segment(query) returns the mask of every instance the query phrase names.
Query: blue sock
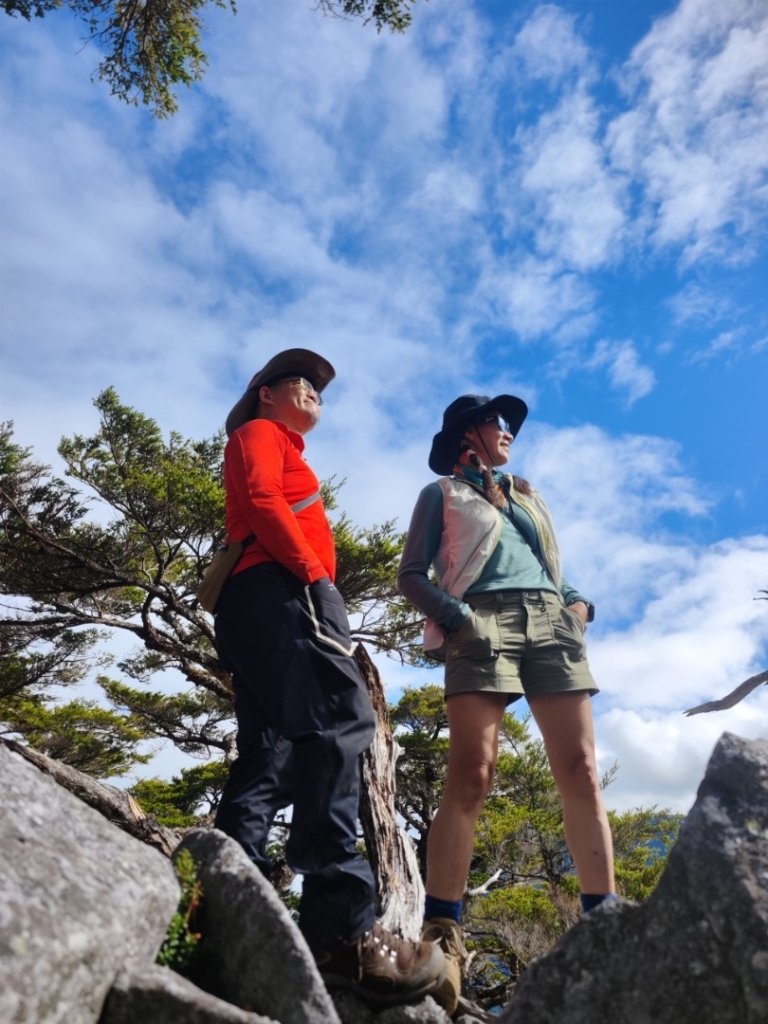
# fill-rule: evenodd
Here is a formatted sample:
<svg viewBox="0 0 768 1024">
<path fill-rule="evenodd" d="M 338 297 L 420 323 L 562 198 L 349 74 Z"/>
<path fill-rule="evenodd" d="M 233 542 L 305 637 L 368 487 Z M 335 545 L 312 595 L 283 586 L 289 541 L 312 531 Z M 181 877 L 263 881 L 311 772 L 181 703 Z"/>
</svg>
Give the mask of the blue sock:
<svg viewBox="0 0 768 1024">
<path fill-rule="evenodd" d="M 580 898 L 581 908 L 583 913 L 587 913 L 595 907 L 607 900 L 615 900 L 617 897 L 615 893 L 605 894 L 597 894 L 581 893 Z"/>
<path fill-rule="evenodd" d="M 463 900 L 453 901 L 440 899 L 426 895 L 424 915 L 425 920 L 436 918 L 448 918 L 454 920 L 458 923 L 461 923 L 463 904 Z"/>
</svg>

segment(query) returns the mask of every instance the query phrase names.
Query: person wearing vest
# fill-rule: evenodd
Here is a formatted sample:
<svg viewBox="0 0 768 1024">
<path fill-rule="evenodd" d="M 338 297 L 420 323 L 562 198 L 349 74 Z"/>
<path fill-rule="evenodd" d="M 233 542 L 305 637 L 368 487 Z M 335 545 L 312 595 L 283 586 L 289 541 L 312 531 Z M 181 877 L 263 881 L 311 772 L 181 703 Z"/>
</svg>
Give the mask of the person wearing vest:
<svg viewBox="0 0 768 1024">
<path fill-rule="evenodd" d="M 368 692 L 356 662 L 344 602 L 334 584 L 336 560 L 333 536 L 321 499 L 318 480 L 304 459 L 304 436 L 320 419 L 323 391 L 336 374 L 329 361 L 307 349 L 290 349 L 275 356 L 255 375 L 227 418 L 224 475 L 227 538 L 247 545 L 224 585 L 215 608 L 216 645 L 223 665 L 232 672 L 238 755 L 230 769 L 214 824 L 239 842 L 253 862 L 268 875 L 267 840 L 277 809 L 293 804 L 291 827 L 285 853 L 289 866 L 304 876 L 298 922 L 328 986 L 349 988 L 370 1002 L 388 1005 L 419 999 L 442 985 L 445 973 L 444 955 L 437 943 L 404 941 L 385 930 L 375 917 L 376 887 L 368 861 L 358 851 L 359 758 L 374 738 L 375 718 Z"/>
<path fill-rule="evenodd" d="M 539 493 L 524 479 L 499 472 L 528 412 L 524 401 L 513 396 L 463 395 L 445 409 L 441 431 L 433 439 L 428 466 L 442 477 L 422 490 L 415 506 L 399 568 L 398 589 L 425 615 L 424 652 L 445 663 L 445 693 L 450 736 L 446 788 L 428 837 L 424 940 L 440 941 L 449 961 L 445 984 L 435 997 L 452 1014 L 459 998 L 464 950 L 461 931 L 462 901 L 471 861 L 474 829 L 495 772 L 500 729 L 506 706 L 524 695 L 539 727 L 563 806 L 566 838 L 582 891 L 581 904 L 586 912 L 615 893 L 611 834 L 601 794 L 589 697 L 597 692 L 586 658 L 584 630 L 595 614 L 592 605 L 562 578 L 559 550 L 550 514 Z"/>
</svg>

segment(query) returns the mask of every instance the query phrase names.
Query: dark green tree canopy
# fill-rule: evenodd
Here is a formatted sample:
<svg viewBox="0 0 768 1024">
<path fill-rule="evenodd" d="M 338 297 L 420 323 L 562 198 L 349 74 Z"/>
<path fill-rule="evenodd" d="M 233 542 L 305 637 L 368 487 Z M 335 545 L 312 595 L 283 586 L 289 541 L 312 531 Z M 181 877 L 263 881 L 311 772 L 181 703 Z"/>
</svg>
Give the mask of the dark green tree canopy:
<svg viewBox="0 0 768 1024">
<path fill-rule="evenodd" d="M 150 737 L 173 742 L 181 751 L 201 756 L 229 753 L 232 742 L 231 687 L 214 649 L 212 620 L 197 606 L 196 589 L 212 553 L 224 541 L 224 493 L 221 485 L 222 435 L 195 442 L 172 432 L 167 440 L 153 420 L 121 403 L 114 389 L 107 389 L 95 401 L 102 422 L 94 435 L 64 438 L 58 448 L 73 484 L 56 478 L 14 440 L 10 424 L 0 427 L 0 595 L 0 700 L 0 731 L 22 737 L 39 748 L 101 776 L 127 771 L 140 757 L 135 744 Z M 338 555 L 337 583 L 354 617 L 353 637 L 407 660 L 417 660 L 420 620 L 396 592 L 396 572 L 403 540 L 391 522 L 361 530 L 340 512 L 333 525 Z M 113 710 L 116 734 L 114 747 L 107 745 L 108 721 L 89 702 L 72 709 L 69 719 L 61 706 L 63 689 L 91 679 Z M 63 743 L 60 734 L 76 721 L 84 731 L 90 713 L 94 735 L 103 737 L 99 747 Z M 116 633 L 135 639 L 135 648 L 116 661 L 123 680 L 104 675 Z M 162 671 L 174 669 L 191 689 L 170 693 L 159 690 Z M 334 509 L 339 484 L 323 485 L 326 506 Z"/>
<path fill-rule="evenodd" d="M 105 81 L 114 95 L 131 104 L 145 103 L 159 118 L 173 114 L 179 106 L 172 90 L 178 85 L 190 85 L 203 76 L 208 61 L 201 45 L 202 18 L 206 9 L 212 6 L 236 10 L 236 0 L 63 0 L 0 0 L 0 4 L 7 14 L 24 18 L 41 17 L 59 9 L 69 9 L 85 24 L 89 38 L 97 43 L 105 54 L 94 74 Z M 405 31 L 411 21 L 411 7 L 416 0 L 317 0 L 316 7 L 327 14 L 373 22 L 379 30 Z"/>
</svg>

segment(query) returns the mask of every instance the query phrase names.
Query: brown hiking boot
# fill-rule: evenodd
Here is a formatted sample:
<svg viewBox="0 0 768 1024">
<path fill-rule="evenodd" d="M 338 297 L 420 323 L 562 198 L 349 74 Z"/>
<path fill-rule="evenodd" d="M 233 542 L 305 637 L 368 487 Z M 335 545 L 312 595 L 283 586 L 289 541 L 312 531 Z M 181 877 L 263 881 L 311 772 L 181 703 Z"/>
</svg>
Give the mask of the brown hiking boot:
<svg viewBox="0 0 768 1024">
<path fill-rule="evenodd" d="M 440 987 L 430 994 L 445 1010 L 449 1017 L 456 1011 L 461 993 L 461 976 L 463 964 L 467 957 L 467 952 L 462 939 L 461 926 L 452 918 L 433 918 L 425 921 L 422 931 L 422 942 L 436 942 L 444 952 L 446 967 L 444 981 Z"/>
<path fill-rule="evenodd" d="M 370 930 L 352 942 L 337 942 L 324 948 L 312 945 L 312 950 L 320 973 L 328 988 L 342 988 L 350 990 L 366 1001 L 382 1005 L 395 1005 L 415 1001 L 431 994 L 443 984 L 445 975 L 445 959 L 440 946 L 430 942 L 411 942 L 393 935 L 377 921 Z"/>
</svg>

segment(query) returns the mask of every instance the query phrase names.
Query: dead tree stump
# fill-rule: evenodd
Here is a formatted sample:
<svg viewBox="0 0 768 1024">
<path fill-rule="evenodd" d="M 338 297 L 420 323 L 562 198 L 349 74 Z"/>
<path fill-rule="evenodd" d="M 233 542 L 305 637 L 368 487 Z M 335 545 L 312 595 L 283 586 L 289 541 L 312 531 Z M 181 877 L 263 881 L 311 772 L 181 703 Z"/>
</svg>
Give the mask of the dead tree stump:
<svg viewBox="0 0 768 1024">
<path fill-rule="evenodd" d="M 395 806 L 395 768 L 400 749 L 391 731 L 385 693 L 379 672 L 362 645 L 357 645 L 355 656 L 370 694 L 377 720 L 375 736 L 369 750 L 363 755 L 360 815 L 366 845 L 377 885 L 381 919 L 385 927 L 409 939 L 419 938 L 423 911 L 424 891 L 414 844 L 397 822 Z"/>
</svg>

